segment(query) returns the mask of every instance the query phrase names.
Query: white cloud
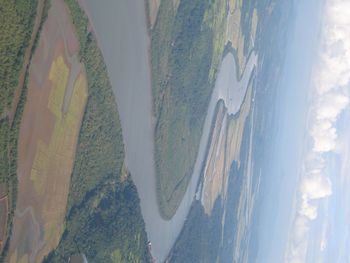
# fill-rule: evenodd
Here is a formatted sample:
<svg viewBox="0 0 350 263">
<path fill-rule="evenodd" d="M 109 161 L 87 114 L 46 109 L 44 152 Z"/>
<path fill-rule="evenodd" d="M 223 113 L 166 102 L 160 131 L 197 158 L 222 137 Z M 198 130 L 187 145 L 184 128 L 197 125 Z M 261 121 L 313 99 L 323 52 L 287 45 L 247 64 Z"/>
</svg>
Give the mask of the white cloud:
<svg viewBox="0 0 350 263">
<path fill-rule="evenodd" d="M 307 176 L 302 182 L 301 187 L 301 191 L 303 198 L 310 200 L 313 200 L 323 198 L 328 196 L 331 195 L 332 190 L 331 189 L 331 183 L 329 179 L 325 176 L 323 176 L 319 171 L 319 173 Z"/>
<path fill-rule="evenodd" d="M 289 243 L 286 253 L 286 262 L 305 262 L 307 252 L 309 231 L 311 222 L 317 218 L 318 203 L 321 199 L 329 197 L 332 193 L 332 183 L 326 172 L 327 164 L 327 154 L 336 153 L 338 143 L 338 135 L 336 125 L 337 120 L 340 115 L 349 105 L 350 58 L 350 1 L 342 0 L 327 0 L 325 4 L 325 18 L 322 30 L 321 42 L 322 42 L 319 52 L 319 60 L 315 68 L 313 76 L 313 95 L 311 109 L 311 117 L 308 124 L 309 128 L 308 133 L 311 139 L 312 143 L 305 157 L 301 178 L 299 191 L 297 212 L 294 218 L 294 222 L 291 230 Z M 320 251 L 326 247 L 327 240 L 323 239 L 320 247 Z"/>
</svg>

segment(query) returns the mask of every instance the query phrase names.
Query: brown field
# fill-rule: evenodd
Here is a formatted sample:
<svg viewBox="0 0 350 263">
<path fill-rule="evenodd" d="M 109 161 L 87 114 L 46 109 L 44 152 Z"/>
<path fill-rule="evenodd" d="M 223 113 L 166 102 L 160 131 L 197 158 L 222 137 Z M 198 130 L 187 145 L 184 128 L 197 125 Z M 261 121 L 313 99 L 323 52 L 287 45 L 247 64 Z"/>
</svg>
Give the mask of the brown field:
<svg viewBox="0 0 350 263">
<path fill-rule="evenodd" d="M 222 104 L 218 106 L 218 111 L 213 126 L 213 133 L 208 152 L 207 158 L 205 162 L 203 186 L 201 201 L 205 211 L 209 215 L 210 215 L 216 200 L 220 195 L 225 199 L 227 191 L 227 180 L 229 176 L 232 161 L 236 160 L 239 166 L 240 162 L 240 152 L 245 122 L 250 112 L 252 91 L 252 86 L 250 85 L 247 91 L 246 97 L 239 112 L 236 116 L 228 116 L 226 111 Z"/>
<path fill-rule="evenodd" d="M 212 138 L 209 149 L 205 166 L 204 171 L 203 192 L 202 201 L 204 209 L 207 214 L 210 214 L 216 200 L 218 196 L 221 191 L 222 185 L 222 178 L 224 174 L 225 154 L 226 132 L 227 118 L 227 114 L 222 102 L 218 106 L 217 114 L 214 122 Z"/>
<path fill-rule="evenodd" d="M 3 245 L 4 240 L 5 242 L 6 235 L 6 231 L 8 212 L 8 200 L 7 196 L 4 196 L 0 198 L 0 252 L 2 251 Z"/>
<path fill-rule="evenodd" d="M 0 199 L 6 196 L 7 196 L 8 193 L 7 194 L 7 190 L 8 192 L 6 184 L 4 183 L 0 183 Z"/>
<path fill-rule="evenodd" d="M 246 97 L 241 107 L 239 114 L 236 118 L 231 118 L 228 122 L 227 134 L 226 151 L 227 161 L 225 167 L 225 172 L 227 175 L 229 174 L 232 161 L 236 160 L 239 166 L 240 164 L 240 158 L 241 146 L 245 124 L 249 115 L 251 111 L 252 88 L 252 84 L 248 84 L 251 85 L 248 87 Z M 227 183 L 228 176 L 224 177 L 223 195 L 226 196 L 227 190 Z"/>
<path fill-rule="evenodd" d="M 8 215 L 8 208 L 9 204 L 8 199 L 8 192 L 7 187 L 5 183 L 1 183 L 0 186 L 0 254 L 3 248 L 3 242 L 4 242 L 6 238 L 6 234 Z"/>
<path fill-rule="evenodd" d="M 69 188 L 70 178 L 74 162 L 75 150 L 81 122 L 87 97 L 86 77 L 83 66 L 79 63 L 77 55 L 79 47 L 68 12 L 63 0 L 54 0 L 52 4 L 40 38 L 39 44 L 33 57 L 29 71 L 28 93 L 21 124 L 19 137 L 18 162 L 18 197 L 9 254 L 10 262 L 41 262 L 44 256 L 57 246 L 64 227 L 64 219 Z"/>
</svg>

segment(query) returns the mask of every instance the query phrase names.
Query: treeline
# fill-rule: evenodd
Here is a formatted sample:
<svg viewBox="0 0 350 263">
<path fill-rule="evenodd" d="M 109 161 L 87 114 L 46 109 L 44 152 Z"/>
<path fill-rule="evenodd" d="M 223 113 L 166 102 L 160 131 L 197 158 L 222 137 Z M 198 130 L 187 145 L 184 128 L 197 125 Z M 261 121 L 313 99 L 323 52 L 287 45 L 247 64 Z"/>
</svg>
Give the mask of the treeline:
<svg viewBox="0 0 350 263">
<path fill-rule="evenodd" d="M 18 79 L 24 57 L 25 51 L 28 46 L 32 33 L 34 21 L 36 16 L 37 0 L 0 0 L 0 77 L 0 117 L 8 107 L 9 108 L 12 102 L 14 92 L 18 84 Z"/>
<path fill-rule="evenodd" d="M 84 253 L 89 262 L 134 262 L 148 262 L 147 237 L 141 213 L 137 191 L 129 176 L 125 177 L 121 174 L 125 155 L 120 122 L 114 97 L 104 61 L 96 40 L 92 33 L 88 31 L 88 20 L 76 0 L 65 0 L 69 8 L 80 44 L 80 58 L 85 66 L 88 83 L 88 99 L 78 141 L 74 167 L 72 175 L 65 221 L 65 229 L 57 248 L 48 255 L 44 262 L 67 262 L 70 256 L 77 253 Z"/>
<path fill-rule="evenodd" d="M 156 23 L 152 31 L 151 57 L 152 61 L 152 86 L 154 102 L 154 109 L 157 120 L 155 131 L 155 147 L 156 167 L 158 178 L 158 198 L 163 216 L 169 218 L 174 214 L 184 194 L 190 178 L 197 153 L 200 139 L 201 131 L 210 97 L 214 83 L 209 78 L 213 55 L 213 31 L 205 20 L 205 14 L 211 7 L 210 1 L 194 0 L 182 0 L 175 11 L 172 0 L 165 0 L 161 3 Z"/>
</svg>

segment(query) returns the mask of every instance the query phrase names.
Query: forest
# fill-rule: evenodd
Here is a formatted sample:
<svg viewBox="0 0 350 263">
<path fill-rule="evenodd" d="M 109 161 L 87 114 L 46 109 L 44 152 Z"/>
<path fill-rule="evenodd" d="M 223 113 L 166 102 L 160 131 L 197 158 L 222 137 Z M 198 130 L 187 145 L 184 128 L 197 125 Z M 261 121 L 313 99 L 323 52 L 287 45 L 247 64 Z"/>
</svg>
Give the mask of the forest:
<svg viewBox="0 0 350 263">
<path fill-rule="evenodd" d="M 37 0 L 20 0 L 16 1 L 10 0 L 0 0 L 0 50 L 0 90 L 1 88 L 0 97 L 0 118 L 7 114 L 5 113 L 11 105 L 13 98 L 14 92 L 17 87 L 19 74 L 22 68 L 22 64 L 26 48 L 28 47 L 32 32 L 34 20 L 36 15 Z"/>
<path fill-rule="evenodd" d="M 95 37 L 88 29 L 88 20 L 76 0 L 66 0 L 80 44 L 80 57 L 85 67 L 88 80 L 88 90 L 89 94 L 78 142 L 75 162 L 72 174 L 65 221 L 65 229 L 57 248 L 48 255 L 44 262 L 67 262 L 70 256 L 77 253 L 84 253 L 90 262 L 148 262 L 149 258 L 147 246 L 147 237 L 139 203 L 137 190 L 124 166 L 124 148 L 121 127 L 114 97 L 102 54 L 98 47 Z"/>
</svg>

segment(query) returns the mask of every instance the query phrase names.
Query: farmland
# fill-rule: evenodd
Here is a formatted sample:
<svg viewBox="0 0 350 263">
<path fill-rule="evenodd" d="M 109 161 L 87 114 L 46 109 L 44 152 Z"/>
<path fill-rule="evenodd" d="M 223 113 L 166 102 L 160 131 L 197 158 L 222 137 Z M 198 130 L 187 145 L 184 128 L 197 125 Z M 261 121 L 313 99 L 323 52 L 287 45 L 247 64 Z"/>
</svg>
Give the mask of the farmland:
<svg viewBox="0 0 350 263">
<path fill-rule="evenodd" d="M 69 20 L 68 13 L 62 1 L 53 1 L 50 9 L 29 69 L 27 100 L 25 104 L 19 135 L 18 160 L 18 197 L 9 257 L 10 262 L 25 261 L 41 261 L 59 242 L 64 226 L 64 221 L 71 173 L 73 168 L 76 145 L 83 115 L 87 96 L 87 88 L 85 71 L 82 65 L 77 63 L 78 41 L 74 35 L 73 27 Z M 65 100 L 69 101 L 66 112 L 62 112 Z M 72 75 L 73 79 L 69 81 Z M 68 92 L 71 88 L 72 92 Z"/>
</svg>

